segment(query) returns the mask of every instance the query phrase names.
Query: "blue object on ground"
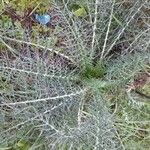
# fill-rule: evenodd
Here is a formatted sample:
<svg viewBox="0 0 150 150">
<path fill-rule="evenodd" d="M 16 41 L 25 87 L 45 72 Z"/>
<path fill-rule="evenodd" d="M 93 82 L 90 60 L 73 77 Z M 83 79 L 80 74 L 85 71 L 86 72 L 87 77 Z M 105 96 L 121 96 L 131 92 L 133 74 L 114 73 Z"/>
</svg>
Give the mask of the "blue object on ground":
<svg viewBox="0 0 150 150">
<path fill-rule="evenodd" d="M 40 24 L 45 25 L 49 22 L 50 22 L 51 18 L 50 15 L 46 14 L 43 15 L 35 14 L 35 18 Z"/>
</svg>

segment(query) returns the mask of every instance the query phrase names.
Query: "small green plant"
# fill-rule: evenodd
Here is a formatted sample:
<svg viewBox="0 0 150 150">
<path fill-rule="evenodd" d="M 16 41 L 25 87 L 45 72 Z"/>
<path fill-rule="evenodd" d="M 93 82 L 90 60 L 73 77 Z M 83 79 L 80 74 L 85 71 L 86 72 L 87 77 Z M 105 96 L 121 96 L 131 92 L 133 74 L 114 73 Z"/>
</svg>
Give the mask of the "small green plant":
<svg viewBox="0 0 150 150">
<path fill-rule="evenodd" d="M 87 14 L 86 9 L 83 5 L 73 4 L 71 4 L 70 7 L 70 9 L 76 17 L 81 17 L 86 15 Z"/>
<path fill-rule="evenodd" d="M 78 1 L 66 0 L 52 1 L 51 6 L 49 11 L 49 2 L 39 1 L 16 0 L 12 1 L 5 1 L 4 5 L 9 3 L 16 13 L 10 15 L 20 15 L 21 19 L 15 20 L 9 28 L 9 20 L 7 16 L 3 16 L 2 25 L 0 28 L 0 41 L 2 46 L 0 46 L 0 96 L 0 146 L 5 149 L 22 150 L 58 150 L 114 150 L 137 149 L 143 146 L 143 150 L 148 150 L 149 146 L 148 142 L 149 140 L 150 129 L 149 125 L 150 119 L 150 108 L 149 103 L 139 103 L 135 101 L 133 96 L 129 95 L 128 86 L 134 79 L 135 75 L 141 71 L 149 72 L 150 56 L 148 52 L 149 40 L 148 34 L 149 30 L 149 25 L 139 31 L 136 27 L 136 22 L 139 17 L 147 18 L 141 12 L 142 8 L 147 6 L 147 2 L 138 0 L 127 9 L 123 9 L 122 5 L 127 2 L 115 0 L 108 0 L 99 2 L 99 0 L 83 0 L 80 5 Z M 46 11 L 52 15 L 52 24 L 42 27 L 36 24 L 30 17 L 35 12 L 43 14 Z M 117 57 L 113 50 L 115 46 L 122 52 Z M 77 8 L 73 10 L 75 14 L 73 16 L 70 4 L 78 4 Z M 31 13 L 23 18 L 24 14 L 31 7 Z M 123 47 L 122 39 L 127 42 L 128 48 Z M 144 91 L 147 93 L 149 88 L 145 87 Z M 23 28 L 23 20 L 27 27 Z M 117 47 L 120 41 L 122 47 Z M 32 29 L 28 27 L 33 23 Z M 131 37 L 135 40 L 129 41 Z M 86 18 L 84 16 L 86 10 Z M 42 32 L 46 34 L 39 34 Z"/>
<path fill-rule="evenodd" d="M 16 149 L 21 150 L 29 150 L 31 146 L 31 143 L 29 142 L 23 141 L 25 140 L 20 140 L 16 145 Z"/>
<path fill-rule="evenodd" d="M 103 78 L 106 72 L 106 69 L 103 63 L 99 62 L 98 62 L 94 65 L 91 63 L 87 63 L 84 67 L 83 69 L 81 68 L 82 71 L 81 72 L 80 74 L 81 78 L 88 79 L 94 78 L 98 79 Z"/>
<path fill-rule="evenodd" d="M 36 9 L 42 13 L 43 11 L 43 14 L 46 10 L 47 12 L 49 8 L 48 8 L 50 3 L 49 0 L 45 0 L 44 2 L 41 0 L 15 0 L 11 1 L 13 0 L 9 0 L 5 2 L 6 6 L 10 6 L 9 7 L 14 9 L 15 10 L 17 15 L 19 15 L 23 16 L 25 12 L 29 10 L 29 9 L 33 9 L 34 12 Z"/>
</svg>

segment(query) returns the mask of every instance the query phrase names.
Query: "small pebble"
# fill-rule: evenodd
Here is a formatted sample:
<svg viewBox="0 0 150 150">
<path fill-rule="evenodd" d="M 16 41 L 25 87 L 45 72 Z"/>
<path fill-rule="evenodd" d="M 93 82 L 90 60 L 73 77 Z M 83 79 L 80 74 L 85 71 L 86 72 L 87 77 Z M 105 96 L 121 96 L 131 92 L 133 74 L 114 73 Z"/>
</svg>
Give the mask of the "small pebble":
<svg viewBox="0 0 150 150">
<path fill-rule="evenodd" d="M 46 25 L 49 21 L 50 22 L 51 19 L 50 15 L 46 14 L 43 15 L 35 14 L 35 17 L 36 21 L 42 25 Z"/>
</svg>

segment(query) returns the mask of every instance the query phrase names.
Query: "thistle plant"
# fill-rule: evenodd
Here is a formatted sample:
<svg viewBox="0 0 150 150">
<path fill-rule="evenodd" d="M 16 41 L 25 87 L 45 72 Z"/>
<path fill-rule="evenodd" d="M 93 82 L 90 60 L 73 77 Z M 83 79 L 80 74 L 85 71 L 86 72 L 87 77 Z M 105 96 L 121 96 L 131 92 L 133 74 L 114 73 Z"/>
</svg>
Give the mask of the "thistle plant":
<svg viewBox="0 0 150 150">
<path fill-rule="evenodd" d="M 23 28 L 21 23 L 20 28 L 12 22 L 7 26 L 1 26 L 0 31 L 0 92 L 1 96 L 0 101 L 0 148 L 9 149 L 27 149 L 34 150 L 38 149 L 65 150 L 123 150 L 128 149 L 130 145 L 121 135 L 126 135 L 119 127 L 120 123 L 116 122 L 121 118 L 124 121 L 124 113 L 120 108 L 111 109 L 111 105 L 116 101 L 111 102 L 109 93 L 114 89 L 115 94 L 126 85 L 129 81 L 133 79 L 135 74 L 149 66 L 149 54 L 148 50 L 149 46 L 149 23 L 147 17 L 148 1 L 134 0 L 130 2 L 118 0 L 103 1 L 95 0 L 84 0 L 80 1 L 68 0 L 52 0 L 50 5 L 49 12 L 52 18 L 50 25 L 44 26 L 40 26 L 42 33 L 36 30 L 27 28 Z M 84 7 L 84 12 L 81 16 L 79 10 L 77 15 L 70 9 L 72 4 L 81 5 L 82 10 Z M 115 100 L 127 95 L 124 93 L 115 98 Z M 39 1 L 33 10 L 39 9 Z M 59 18 L 56 22 L 52 21 L 55 17 Z M 127 96 L 124 101 L 128 103 Z M 43 33 L 45 28 L 50 28 Z M 119 110 L 121 113 L 121 117 L 119 115 Z M 139 23 L 139 18 L 142 19 Z M 4 21 L 0 20 L 1 24 Z M 5 10 L 5 4 L 3 9 Z"/>
</svg>

